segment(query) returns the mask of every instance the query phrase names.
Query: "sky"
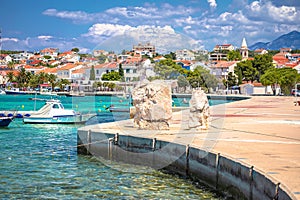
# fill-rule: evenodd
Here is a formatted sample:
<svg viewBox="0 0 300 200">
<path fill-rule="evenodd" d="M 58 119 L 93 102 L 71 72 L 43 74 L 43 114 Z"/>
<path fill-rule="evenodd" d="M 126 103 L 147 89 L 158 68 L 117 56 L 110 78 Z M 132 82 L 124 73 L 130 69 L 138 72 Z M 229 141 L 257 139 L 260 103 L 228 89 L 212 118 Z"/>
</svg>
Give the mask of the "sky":
<svg viewBox="0 0 300 200">
<path fill-rule="evenodd" d="M 38 51 L 47 47 L 59 48 L 60 52 L 67 51 L 78 47 L 81 53 L 90 53 L 94 50 L 102 50 L 120 52 L 124 50 L 131 50 L 133 45 L 150 43 L 155 45 L 158 52 L 165 53 L 179 49 L 199 49 L 211 51 L 216 44 L 231 44 L 237 47 L 241 46 L 243 37 L 245 36 L 248 46 L 258 42 L 269 42 L 284 34 L 295 30 L 300 31 L 300 0 L 169 0 L 112 0 L 108 1 L 100 0 L 1 0 L 0 11 L 1 50 L 17 50 Z"/>
</svg>

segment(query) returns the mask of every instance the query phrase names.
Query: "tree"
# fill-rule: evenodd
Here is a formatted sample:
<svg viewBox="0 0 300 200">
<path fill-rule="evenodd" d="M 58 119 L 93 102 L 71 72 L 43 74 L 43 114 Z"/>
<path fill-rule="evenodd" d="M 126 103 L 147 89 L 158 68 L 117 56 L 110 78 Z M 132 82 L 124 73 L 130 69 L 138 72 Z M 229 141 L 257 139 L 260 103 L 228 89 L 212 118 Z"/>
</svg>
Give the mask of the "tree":
<svg viewBox="0 0 300 200">
<path fill-rule="evenodd" d="M 256 68 L 254 68 L 252 62 L 249 60 L 245 60 L 247 61 L 244 61 L 237 63 L 237 67 L 235 69 L 235 74 L 237 74 L 242 77 L 242 80 L 249 81 L 254 81 L 257 76 L 258 72 Z M 241 79 L 240 77 L 237 79 Z M 241 73 L 239 71 L 240 69 Z"/>
<path fill-rule="evenodd" d="M 52 58 L 52 57 L 48 55 L 44 55 L 43 57 L 48 60 Z"/>
<path fill-rule="evenodd" d="M 8 72 L 6 76 L 7 76 L 8 80 L 8 82 L 13 82 L 15 77 L 13 72 L 11 71 L 9 72 Z"/>
<path fill-rule="evenodd" d="M 237 74 L 238 85 L 242 84 L 242 77 L 243 79 L 242 74 L 241 68 L 237 68 L 239 69 L 235 70 L 236 76 Z"/>
<path fill-rule="evenodd" d="M 72 48 L 71 51 L 78 53 L 79 52 L 79 48 Z"/>
<path fill-rule="evenodd" d="M 172 60 L 176 60 L 176 54 L 174 52 L 170 52 L 170 53 L 163 56 L 166 58 Z"/>
<path fill-rule="evenodd" d="M 101 79 L 103 80 L 110 81 L 119 81 L 121 78 L 118 72 L 113 71 L 105 74 L 104 73 Z"/>
<path fill-rule="evenodd" d="M 210 74 L 210 71 L 207 69 L 201 66 L 198 66 L 194 69 L 196 70 L 200 73 L 202 80 L 203 84 L 199 86 L 203 87 L 201 88 L 206 88 L 207 90 L 211 88 L 216 88 L 218 84 L 219 81 L 217 79 L 214 75 Z"/>
<path fill-rule="evenodd" d="M 122 81 L 126 80 L 124 78 L 124 68 L 123 70 L 122 65 L 120 62 L 118 71 Z"/>
<path fill-rule="evenodd" d="M 181 75 L 179 77 L 178 75 L 177 81 L 179 89 L 180 88 L 184 88 L 184 92 L 185 91 L 187 86 L 189 86 L 189 83 L 185 76 Z"/>
<path fill-rule="evenodd" d="M 300 80 L 300 76 L 295 69 L 289 68 L 272 68 L 268 70 L 267 70 L 264 75 L 261 76 L 261 83 L 266 86 L 271 85 L 273 89 L 274 90 L 277 85 L 278 84 L 279 84 L 282 92 L 283 93 L 287 95 L 290 94 L 291 89 L 293 88 L 296 83 Z"/>
<path fill-rule="evenodd" d="M 19 73 L 17 77 L 18 86 L 20 87 L 24 87 L 24 85 L 26 81 L 26 72 L 25 68 L 21 68 L 19 71 Z"/>
<path fill-rule="evenodd" d="M 229 72 L 227 78 L 228 79 L 223 79 L 223 83 L 224 85 L 227 89 L 233 87 L 231 86 L 235 86 L 236 85 L 238 81 L 236 76 L 231 72 Z"/>
<path fill-rule="evenodd" d="M 159 61 L 161 62 L 155 63 L 154 70 L 161 78 L 166 80 L 171 79 L 175 79 L 181 74 L 185 74 L 187 73 L 185 69 L 184 69 L 179 65 L 176 64 L 173 60 L 169 59 L 167 59 L 163 60 Z"/>
<path fill-rule="evenodd" d="M 8 61 L 7 67 L 10 69 L 14 69 L 14 63 L 15 62 L 11 61 L 9 63 Z"/>
<path fill-rule="evenodd" d="M 260 81 L 261 74 L 262 76 L 268 69 L 273 68 L 273 59 L 271 55 L 265 54 L 263 55 L 256 55 L 254 58 L 253 63 L 253 67 L 257 69 L 258 73 L 257 76 L 257 80 Z"/>
<path fill-rule="evenodd" d="M 55 86 L 55 82 L 57 78 L 57 76 L 53 74 L 49 74 L 48 78 L 48 82 L 50 82 L 52 88 L 56 87 Z"/>
<path fill-rule="evenodd" d="M 90 75 L 89 80 L 95 80 L 95 71 L 94 66 L 92 66 L 90 71 Z"/>
<path fill-rule="evenodd" d="M 237 61 L 242 60 L 242 57 L 239 51 L 237 50 L 235 51 L 229 51 L 227 55 L 227 59 L 230 61 Z"/>
</svg>

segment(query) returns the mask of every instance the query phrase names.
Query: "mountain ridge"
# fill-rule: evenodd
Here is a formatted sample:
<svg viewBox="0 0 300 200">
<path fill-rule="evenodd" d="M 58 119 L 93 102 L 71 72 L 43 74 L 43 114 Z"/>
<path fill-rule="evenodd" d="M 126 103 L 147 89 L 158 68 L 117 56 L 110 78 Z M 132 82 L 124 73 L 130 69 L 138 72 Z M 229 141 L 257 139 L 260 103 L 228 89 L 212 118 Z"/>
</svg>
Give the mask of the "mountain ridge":
<svg viewBox="0 0 300 200">
<path fill-rule="evenodd" d="M 284 34 L 280 36 L 274 40 L 269 42 L 258 42 L 250 46 L 249 47 L 250 50 L 260 49 L 261 48 L 269 50 L 278 50 L 281 48 L 287 48 L 296 49 L 300 49 L 300 32 L 299 32 L 295 30 L 285 34 Z"/>
</svg>

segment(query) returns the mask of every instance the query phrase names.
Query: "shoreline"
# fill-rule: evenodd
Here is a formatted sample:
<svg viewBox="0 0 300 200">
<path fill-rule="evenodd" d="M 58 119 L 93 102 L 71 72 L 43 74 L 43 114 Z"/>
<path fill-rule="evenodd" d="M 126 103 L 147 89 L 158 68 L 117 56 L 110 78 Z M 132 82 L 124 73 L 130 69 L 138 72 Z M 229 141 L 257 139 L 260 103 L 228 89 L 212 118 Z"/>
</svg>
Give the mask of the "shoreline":
<svg viewBox="0 0 300 200">
<path fill-rule="evenodd" d="M 212 109 L 212 123 L 209 131 L 185 131 L 182 125 L 184 122 L 185 111 L 175 113 L 169 131 L 154 131 L 138 130 L 132 127 L 130 120 L 118 122 L 88 126 L 78 129 L 78 138 L 80 138 L 90 130 L 93 134 L 90 142 L 87 140 L 82 140 L 83 144 L 92 142 L 103 134 L 110 134 L 114 135 L 118 132 L 120 136 L 125 136 L 132 139 L 138 138 L 161 141 L 166 141 L 175 145 L 183 145 L 185 148 L 182 147 L 186 152 L 186 145 L 196 149 L 218 155 L 225 156 L 224 158 L 239 164 L 244 167 L 249 171 L 249 166 L 253 166 L 256 173 L 262 172 L 262 175 L 274 185 L 268 190 L 273 196 L 276 189 L 276 184 L 281 183 L 278 188 L 278 191 L 282 191 L 281 196 L 285 191 L 290 197 L 290 199 L 298 199 L 300 194 L 300 180 L 294 178 L 300 173 L 298 166 L 300 162 L 299 154 L 300 140 L 298 133 L 300 129 L 300 124 L 298 118 L 300 111 L 300 106 L 294 106 L 293 97 L 274 97 L 253 97 L 250 99 L 211 107 Z M 108 142 L 104 146 L 88 145 L 90 149 L 107 148 Z M 127 150 L 132 150 L 135 148 L 131 147 Z M 229 176 L 227 171 L 224 176 Z"/>
</svg>

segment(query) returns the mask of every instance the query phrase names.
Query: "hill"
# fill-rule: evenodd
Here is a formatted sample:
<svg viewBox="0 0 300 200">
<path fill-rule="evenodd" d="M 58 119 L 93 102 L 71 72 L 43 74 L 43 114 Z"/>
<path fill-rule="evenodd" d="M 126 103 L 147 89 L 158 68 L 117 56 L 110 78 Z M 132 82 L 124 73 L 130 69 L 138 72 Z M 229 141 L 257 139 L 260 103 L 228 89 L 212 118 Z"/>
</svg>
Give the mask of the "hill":
<svg viewBox="0 0 300 200">
<path fill-rule="evenodd" d="M 290 32 L 290 33 L 282 35 L 274 40 L 270 42 L 265 43 L 261 42 L 256 43 L 250 46 L 249 47 L 250 50 L 254 50 L 260 48 L 262 48 L 270 50 L 278 50 L 281 48 L 285 48 L 300 49 L 300 32 L 296 31 L 295 31 Z"/>
</svg>

